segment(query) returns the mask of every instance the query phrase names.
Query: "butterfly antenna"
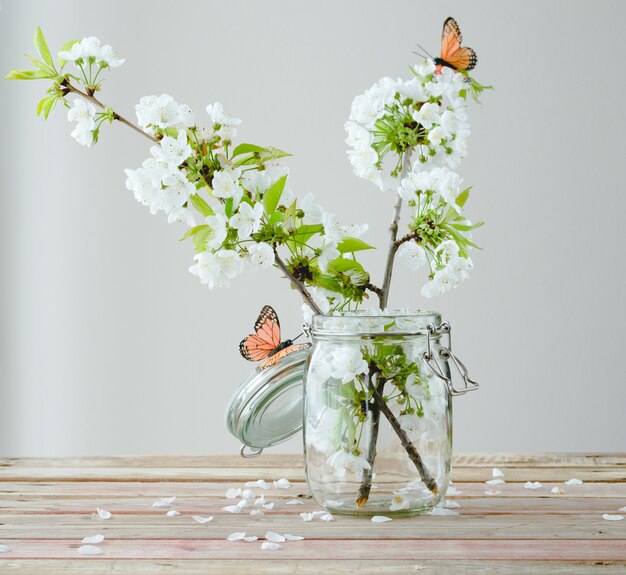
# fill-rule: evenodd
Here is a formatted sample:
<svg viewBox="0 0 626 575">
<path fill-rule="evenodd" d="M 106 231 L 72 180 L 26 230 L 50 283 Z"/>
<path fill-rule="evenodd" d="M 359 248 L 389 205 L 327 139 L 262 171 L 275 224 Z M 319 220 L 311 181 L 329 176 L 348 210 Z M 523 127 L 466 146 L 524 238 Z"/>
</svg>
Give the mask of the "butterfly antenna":
<svg viewBox="0 0 626 575">
<path fill-rule="evenodd" d="M 291 339 L 292 342 L 295 341 L 303 335 L 305 334 L 302 331 L 299 335 Z"/>
<path fill-rule="evenodd" d="M 424 49 L 421 45 L 417 44 L 418 47 L 430 58 L 434 60 L 434 58 L 428 51 Z M 418 52 L 413 52 L 423 57 L 426 57 L 422 54 L 419 54 Z"/>
</svg>

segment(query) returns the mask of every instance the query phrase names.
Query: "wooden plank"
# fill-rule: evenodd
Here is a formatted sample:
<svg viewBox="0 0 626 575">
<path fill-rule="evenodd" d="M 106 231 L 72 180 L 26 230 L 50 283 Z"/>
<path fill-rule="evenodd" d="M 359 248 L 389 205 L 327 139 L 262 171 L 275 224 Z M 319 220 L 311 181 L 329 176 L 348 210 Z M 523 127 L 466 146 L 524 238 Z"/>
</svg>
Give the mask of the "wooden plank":
<svg viewBox="0 0 626 575">
<path fill-rule="evenodd" d="M 114 515 L 110 520 L 100 520 L 97 515 L 48 514 L 44 515 L 12 515 L 3 513 L 0 528 L 0 540 L 21 539 L 45 539 L 49 538 L 78 539 L 95 532 L 114 539 L 225 539 L 230 533 L 244 531 L 251 535 L 262 536 L 268 531 L 294 534 L 317 539 L 425 539 L 462 539 L 491 540 L 515 538 L 532 540 L 545 539 L 565 539 L 626 540 L 626 521 L 610 522 L 602 518 L 602 513 L 615 513 L 616 509 L 599 509 L 597 514 L 569 514 L 566 519 L 561 515 L 540 514 L 534 515 L 503 514 L 499 515 L 478 515 L 464 514 L 462 508 L 460 516 L 424 516 L 396 520 L 382 524 L 373 523 L 367 519 L 336 516 L 332 524 L 318 520 L 306 522 L 299 517 L 278 512 L 268 512 L 262 517 L 224 513 L 215 516 L 213 521 L 205 525 L 198 524 L 188 515 L 170 518 L 164 516 L 123 514 Z"/>
<path fill-rule="evenodd" d="M 335 575 L 403 575 L 422 572 L 429 575 L 448 575 L 452 574 L 475 575 L 498 575 L 514 573 L 521 575 L 585 575 L 589 574 L 608 575 L 623 575 L 626 569 L 626 561 L 542 561 L 452 560 L 352 560 L 336 559 L 331 561 L 315 559 L 300 561 L 287 559 L 279 560 L 266 558 L 262 561 L 233 559 L 229 560 L 121 560 L 101 559 L 87 562 L 75 559 L 58 560 L 37 560 L 19 559 L 0 561 L 0 572 L 24 575 L 72 575 L 88 573 L 95 575 L 115 573 L 126 573 L 136 575 L 290 575 L 317 575 L 328 573 Z"/>
<path fill-rule="evenodd" d="M 104 559 L 275 559 L 277 555 L 285 559 L 307 560 L 311 558 L 339 559 L 378 560 L 402 558 L 411 560 L 430 559 L 509 560 L 581 560 L 626 561 L 626 549 L 622 541 L 598 540 L 524 541 L 513 539 L 478 541 L 464 539 L 438 540 L 414 540 L 409 543 L 404 540 L 389 540 L 373 546 L 370 541 L 341 539 L 321 540 L 309 540 L 287 543 L 278 551 L 263 551 L 259 542 L 245 543 L 206 539 L 194 540 L 181 539 L 136 541 L 122 540 L 107 540 L 99 546 L 105 551 Z M 27 539 L 15 542 L 11 551 L 3 555 L 3 560 L 14 558 L 77 558 L 83 561 L 98 561 L 98 557 L 88 557 L 77 555 L 79 541 L 66 539 L 50 540 Z"/>
<path fill-rule="evenodd" d="M 594 515 L 603 510 L 617 510 L 626 506 L 626 498 L 604 498 L 600 501 L 596 498 L 564 498 L 556 494 L 549 497 L 505 497 L 501 496 L 465 498 L 461 497 L 451 498 L 460 503 L 462 514 L 552 514 L 563 515 L 588 513 Z M 5 513 L 14 514 L 73 514 L 84 515 L 92 513 L 96 502 L 93 498 L 69 497 L 48 497 L 33 496 L 26 498 L 0 499 L 0 510 Z M 156 517 L 164 515 L 167 509 L 153 507 L 154 497 L 108 497 L 105 503 L 97 503 L 113 513 L 122 514 L 147 514 Z M 223 513 L 223 507 L 234 502 L 223 497 L 178 496 L 172 506 L 181 513 L 206 515 Z M 301 505 L 287 505 L 293 498 L 272 496 L 264 494 L 266 501 L 274 503 L 274 511 L 287 515 L 297 515 L 302 512 L 318 511 L 321 507 L 311 499 L 301 500 Z"/>
<path fill-rule="evenodd" d="M 4 498 L 28 498 L 36 496 L 80 497 L 87 496 L 95 498 L 102 497 L 143 496 L 155 498 L 174 495 L 181 496 L 216 497 L 224 495 L 229 487 L 243 487 L 244 481 L 221 482 L 178 482 L 167 480 L 159 482 L 128 481 L 124 482 L 79 481 L 43 482 L 0 482 L 0 495 Z M 561 482 L 544 482 L 542 489 L 530 490 L 524 488 L 522 483 L 508 483 L 504 485 L 490 486 L 484 483 L 457 483 L 453 486 L 461 491 L 461 495 L 453 498 L 483 497 L 485 489 L 496 489 L 502 491 L 505 497 L 551 497 L 550 488 L 557 486 L 563 488 L 566 492 L 558 498 L 583 497 L 595 498 L 604 497 L 626 497 L 626 483 L 587 483 L 577 486 L 566 486 Z M 271 488 L 263 493 L 267 497 L 308 495 L 306 483 L 293 481 L 290 490 L 284 490 Z"/>
<path fill-rule="evenodd" d="M 284 478 L 294 481 L 304 481 L 304 471 L 302 467 L 269 468 L 260 473 L 258 468 L 234 467 L 173 467 L 169 468 L 81 467 L 19 467 L 0 467 L 0 481 L 16 482 L 87 481 L 104 481 L 109 482 L 132 481 L 174 481 L 178 482 L 245 481 L 264 479 L 268 481 Z M 574 477 L 589 482 L 626 482 L 626 469 L 617 469 L 612 467 L 582 468 L 565 467 L 559 468 L 539 468 L 525 467 L 504 470 L 507 482 L 524 482 L 528 481 L 561 482 Z M 454 468 L 451 475 L 455 482 L 474 482 L 485 481 L 491 478 L 491 470 L 478 468 Z"/>
<path fill-rule="evenodd" d="M 0 467 L 95 467 L 100 468 L 113 467 L 140 468 L 201 467 L 231 467 L 236 463 L 242 468 L 266 469 L 303 466 L 303 454 L 265 454 L 253 459 L 245 459 L 233 454 L 227 455 L 193 456 L 126 456 L 39 458 L 0 458 Z M 626 467 L 626 453 L 482 453 L 455 453 L 453 457 L 453 466 L 458 467 L 484 468 L 499 467 L 573 467 L 577 468 L 596 467 Z"/>
</svg>

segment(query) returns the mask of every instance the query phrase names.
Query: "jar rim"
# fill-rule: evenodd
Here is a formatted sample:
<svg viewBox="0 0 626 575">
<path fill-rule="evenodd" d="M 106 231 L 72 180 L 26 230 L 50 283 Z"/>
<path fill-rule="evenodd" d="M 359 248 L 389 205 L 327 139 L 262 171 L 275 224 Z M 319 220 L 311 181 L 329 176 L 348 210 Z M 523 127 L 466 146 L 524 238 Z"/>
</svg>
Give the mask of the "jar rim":
<svg viewBox="0 0 626 575">
<path fill-rule="evenodd" d="M 352 312 L 346 312 L 329 316 L 318 314 L 313 316 L 311 327 L 311 333 L 312 337 L 327 336 L 334 336 L 371 337 L 425 335 L 429 334 L 429 327 L 441 325 L 441 313 L 433 311 L 405 309 L 386 309 L 382 311 L 368 309 Z"/>
</svg>

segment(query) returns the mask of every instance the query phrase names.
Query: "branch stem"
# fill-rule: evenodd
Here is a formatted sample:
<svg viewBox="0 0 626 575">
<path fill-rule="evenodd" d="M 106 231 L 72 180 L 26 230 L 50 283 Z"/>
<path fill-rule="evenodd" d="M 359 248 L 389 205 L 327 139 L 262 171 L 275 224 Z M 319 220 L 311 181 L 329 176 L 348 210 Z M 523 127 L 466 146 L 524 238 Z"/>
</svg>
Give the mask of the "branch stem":
<svg viewBox="0 0 626 575">
<path fill-rule="evenodd" d="M 74 86 L 68 81 L 66 81 L 63 86 L 70 92 L 77 94 L 104 110 L 108 107 L 101 102 L 92 94 L 88 92 L 84 92 Z M 145 132 L 139 127 L 128 120 L 116 112 L 113 112 L 114 119 L 127 126 L 136 132 L 147 138 L 153 142 L 158 142 L 158 139 Z"/>
<path fill-rule="evenodd" d="M 396 245 L 397 236 L 403 200 L 400 194 L 396 192 L 396 197 L 394 205 L 392 221 L 389 227 L 389 244 L 382 288 L 382 292 L 379 296 L 379 306 L 381 310 L 387 307 L 395 256 L 399 246 Z M 400 180 L 404 179 L 408 172 L 412 152 L 412 148 L 408 148 L 403 152 Z"/>
<path fill-rule="evenodd" d="M 323 315 L 323 313 L 310 294 L 302 282 L 297 279 L 290 271 L 278 254 L 275 248 L 274 249 L 275 261 L 276 265 L 284 274 L 288 278 L 292 285 L 300 294 L 306 303 L 316 314 Z"/>
</svg>

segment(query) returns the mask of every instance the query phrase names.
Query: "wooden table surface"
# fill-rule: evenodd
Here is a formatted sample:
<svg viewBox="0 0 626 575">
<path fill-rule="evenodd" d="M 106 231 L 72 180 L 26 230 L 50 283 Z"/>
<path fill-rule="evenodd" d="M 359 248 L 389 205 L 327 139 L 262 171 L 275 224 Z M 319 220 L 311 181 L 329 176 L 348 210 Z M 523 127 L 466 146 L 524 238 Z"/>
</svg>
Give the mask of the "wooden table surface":
<svg viewBox="0 0 626 575">
<path fill-rule="evenodd" d="M 454 457 L 453 478 L 458 494 L 448 498 L 460 503 L 459 516 L 423 516 L 375 524 L 366 519 L 336 516 L 334 522 L 302 521 L 300 513 L 319 509 L 307 496 L 301 456 L 264 455 L 247 461 L 237 456 L 186 457 L 106 457 L 51 459 L 0 459 L 0 544 L 11 550 L 0 554 L 0 574 L 37 573 L 53 574 L 100 573 L 280 574 L 429 573 L 626 573 L 626 520 L 608 521 L 602 514 L 626 514 L 618 509 L 626 507 L 626 454 L 461 454 Z M 293 483 L 289 489 L 253 489 L 275 505 L 262 516 L 251 517 L 248 510 L 233 515 L 222 508 L 236 502 L 225 498 L 226 490 L 260 478 L 270 482 L 286 477 Z M 261 542 L 232 542 L 225 539 L 235 531 L 263 537 L 267 531 L 304 536 L 303 541 L 286 541 L 279 550 L 261 550 Z M 100 556 L 87 556 L 77 553 L 83 537 L 104 534 Z M 168 508 L 153 508 L 155 499 L 177 496 L 172 505 L 182 515 L 167 518 Z M 505 473 L 506 484 L 487 485 L 496 466 Z M 215 516 L 211 523 L 199 524 L 191 515 Z M 523 487 L 526 481 L 540 481 L 543 487 L 533 490 Z M 96 507 L 113 513 L 107 521 L 96 514 Z M 564 485 L 571 477 L 583 480 L 583 485 Z M 288 500 L 300 498 L 304 505 L 286 505 Z M 564 494 L 551 494 L 553 487 L 562 487 Z M 502 491 L 497 495 L 486 495 L 486 490 Z"/>
</svg>

